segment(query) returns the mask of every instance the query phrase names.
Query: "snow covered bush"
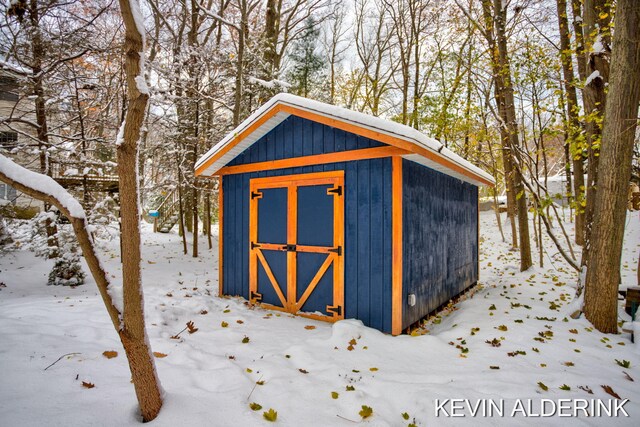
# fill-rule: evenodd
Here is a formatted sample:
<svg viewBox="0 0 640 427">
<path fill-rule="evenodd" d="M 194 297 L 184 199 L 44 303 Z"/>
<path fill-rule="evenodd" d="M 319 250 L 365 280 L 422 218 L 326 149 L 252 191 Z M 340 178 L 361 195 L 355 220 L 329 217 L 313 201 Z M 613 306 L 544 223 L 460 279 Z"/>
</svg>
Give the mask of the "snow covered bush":
<svg viewBox="0 0 640 427">
<path fill-rule="evenodd" d="M 118 218 L 118 203 L 113 197 L 107 196 L 97 202 L 91 210 L 87 212 L 90 231 L 94 238 L 98 238 L 98 240 L 110 241 L 119 235 Z"/>
<path fill-rule="evenodd" d="M 8 228 L 6 222 L 4 218 L 0 218 L 0 248 L 3 248 L 4 246 L 13 242 L 13 240 L 8 231 Z"/>
<path fill-rule="evenodd" d="M 72 229 L 69 224 L 62 224 L 58 223 L 54 246 L 47 246 L 48 251 L 55 251 L 58 256 L 48 278 L 48 285 L 78 286 L 84 284 L 85 274 L 82 270 L 80 263 L 79 247 Z"/>
<path fill-rule="evenodd" d="M 84 284 L 85 278 L 85 274 L 82 269 L 79 260 L 79 256 L 74 253 L 70 254 L 64 254 L 56 260 L 54 266 L 49 274 L 47 285 L 76 286 Z"/>
<path fill-rule="evenodd" d="M 41 213 L 31 220 L 12 220 L 11 225 L 5 228 L 13 242 L 4 246 L 9 250 L 27 249 L 32 251 L 39 257 L 54 259 L 55 263 L 49 275 L 47 285 L 77 286 L 83 284 L 86 276 L 81 267 L 79 248 L 74 234 L 71 225 L 61 223 L 55 211 Z M 57 233 L 51 237 L 47 237 L 47 221 L 55 222 Z M 0 227 L 0 240 L 2 240 L 2 231 Z"/>
</svg>

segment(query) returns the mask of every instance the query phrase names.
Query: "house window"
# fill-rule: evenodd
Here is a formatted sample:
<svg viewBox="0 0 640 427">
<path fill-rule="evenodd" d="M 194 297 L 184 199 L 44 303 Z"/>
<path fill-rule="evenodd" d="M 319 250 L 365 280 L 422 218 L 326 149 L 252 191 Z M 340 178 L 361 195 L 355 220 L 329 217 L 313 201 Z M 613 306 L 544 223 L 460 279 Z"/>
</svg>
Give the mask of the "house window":
<svg viewBox="0 0 640 427">
<path fill-rule="evenodd" d="M 2 76 L 0 79 L 0 100 L 8 101 L 17 102 L 19 98 L 18 93 L 18 84 L 16 80 L 10 77 Z"/>
<path fill-rule="evenodd" d="M 5 200 L 10 202 L 15 203 L 16 196 L 17 194 L 15 189 L 7 184 L 1 183 L 0 184 L 0 200 Z"/>
<path fill-rule="evenodd" d="M 18 139 L 18 135 L 17 132 L 5 131 L 1 131 L 0 134 L 0 148 L 11 149 L 9 148 L 14 148 L 17 144 Z"/>
</svg>

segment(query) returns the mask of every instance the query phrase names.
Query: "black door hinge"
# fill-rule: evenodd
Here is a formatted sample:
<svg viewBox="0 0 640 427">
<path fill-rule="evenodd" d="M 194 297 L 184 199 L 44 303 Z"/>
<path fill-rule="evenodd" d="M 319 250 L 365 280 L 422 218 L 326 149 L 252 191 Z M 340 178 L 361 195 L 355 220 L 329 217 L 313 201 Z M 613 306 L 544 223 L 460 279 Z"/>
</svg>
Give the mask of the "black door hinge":
<svg viewBox="0 0 640 427">
<path fill-rule="evenodd" d="M 326 309 L 327 312 L 337 314 L 335 315 L 341 316 L 342 314 L 342 306 L 338 306 L 327 306 Z"/>
<path fill-rule="evenodd" d="M 256 248 L 260 248 L 261 246 L 262 245 L 252 242 L 251 241 L 250 247 L 252 250 Z"/>
<path fill-rule="evenodd" d="M 336 253 L 338 256 L 342 256 L 342 248 L 343 247 L 339 246 L 338 247 L 331 249 L 328 250 L 328 252 Z"/>
<path fill-rule="evenodd" d="M 251 192 L 251 199 L 253 199 L 261 196 L 263 194 L 259 192 Z"/>
<path fill-rule="evenodd" d="M 284 246 L 285 250 L 288 252 L 296 252 L 296 245 L 291 244 L 287 244 L 289 245 Z"/>
<path fill-rule="evenodd" d="M 260 294 L 256 292 L 251 291 L 250 294 L 250 299 L 252 300 L 261 301 L 262 299 L 262 294 Z"/>
<path fill-rule="evenodd" d="M 327 194 L 337 194 L 338 196 L 342 196 L 342 186 L 336 186 L 338 187 L 328 190 L 327 189 Z"/>
</svg>

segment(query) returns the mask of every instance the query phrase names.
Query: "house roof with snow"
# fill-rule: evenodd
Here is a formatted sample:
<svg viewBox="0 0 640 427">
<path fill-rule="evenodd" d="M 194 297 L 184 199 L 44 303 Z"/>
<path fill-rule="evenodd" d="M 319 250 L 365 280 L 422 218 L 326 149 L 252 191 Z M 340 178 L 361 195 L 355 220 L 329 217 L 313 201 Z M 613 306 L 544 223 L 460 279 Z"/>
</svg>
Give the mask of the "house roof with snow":
<svg viewBox="0 0 640 427">
<path fill-rule="evenodd" d="M 408 126 L 355 111 L 285 93 L 281 93 L 275 96 L 256 111 L 199 159 L 196 165 L 196 175 L 208 176 L 225 174 L 224 167 L 240 154 L 290 116 L 294 115 L 375 140 L 379 141 L 402 150 L 402 157 L 461 180 L 477 185 L 495 185 L 495 180 L 491 175 L 451 151 L 438 141 Z"/>
</svg>

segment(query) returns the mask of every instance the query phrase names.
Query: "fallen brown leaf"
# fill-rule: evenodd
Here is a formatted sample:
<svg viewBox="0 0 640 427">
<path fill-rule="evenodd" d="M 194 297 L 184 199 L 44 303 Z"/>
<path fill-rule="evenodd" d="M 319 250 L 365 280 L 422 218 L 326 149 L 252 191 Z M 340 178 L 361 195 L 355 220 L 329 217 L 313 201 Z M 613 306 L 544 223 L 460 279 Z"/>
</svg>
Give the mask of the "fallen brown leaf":
<svg viewBox="0 0 640 427">
<path fill-rule="evenodd" d="M 95 387 L 95 384 L 88 382 L 83 381 L 82 384 L 83 387 L 90 389 Z"/>
<path fill-rule="evenodd" d="M 108 359 L 111 359 L 117 357 L 118 355 L 117 351 L 104 351 L 102 355 Z"/>
<path fill-rule="evenodd" d="M 308 325 L 304 326 L 304 329 L 309 330 L 317 329 L 316 328 L 316 326 L 312 325 Z"/>
<path fill-rule="evenodd" d="M 195 327 L 193 322 L 191 321 L 190 321 L 186 323 L 186 325 L 188 329 L 188 333 L 191 334 L 195 333 L 197 330 L 198 332 L 198 328 Z"/>
<path fill-rule="evenodd" d="M 614 398 L 621 399 L 621 398 L 610 386 L 606 385 L 601 385 L 601 386 L 605 392 L 614 397 Z"/>
<path fill-rule="evenodd" d="M 578 386 L 578 388 L 588 393 L 589 394 L 593 394 L 593 391 L 589 388 L 591 387 L 585 386 Z"/>
<path fill-rule="evenodd" d="M 153 355 L 157 358 L 162 358 L 167 357 L 167 354 L 166 354 L 159 352 L 153 352 Z"/>
</svg>

